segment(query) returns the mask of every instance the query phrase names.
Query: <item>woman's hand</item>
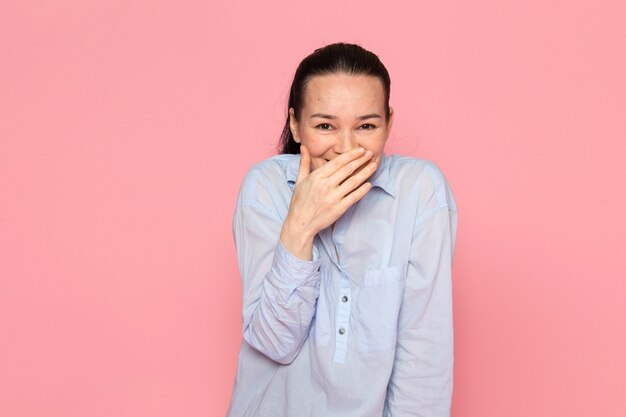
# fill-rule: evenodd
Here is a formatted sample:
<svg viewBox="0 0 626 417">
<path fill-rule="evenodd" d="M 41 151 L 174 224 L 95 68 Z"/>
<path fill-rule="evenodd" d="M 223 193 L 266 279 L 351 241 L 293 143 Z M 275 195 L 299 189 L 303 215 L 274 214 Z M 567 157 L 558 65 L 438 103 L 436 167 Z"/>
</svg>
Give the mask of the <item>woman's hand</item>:
<svg viewBox="0 0 626 417">
<path fill-rule="evenodd" d="M 371 184 L 364 181 L 375 172 L 377 164 L 373 163 L 363 166 L 372 157 L 372 153 L 359 147 L 344 153 L 311 172 L 310 167 L 311 159 L 308 149 L 302 144 L 301 149 L 301 157 L 298 175 L 288 214 L 284 222 L 280 238 L 284 246 L 293 254 L 302 259 L 308 260 L 312 259 L 312 246 L 315 235 L 320 231 L 334 223 L 347 209 L 361 199 L 371 188 Z"/>
</svg>

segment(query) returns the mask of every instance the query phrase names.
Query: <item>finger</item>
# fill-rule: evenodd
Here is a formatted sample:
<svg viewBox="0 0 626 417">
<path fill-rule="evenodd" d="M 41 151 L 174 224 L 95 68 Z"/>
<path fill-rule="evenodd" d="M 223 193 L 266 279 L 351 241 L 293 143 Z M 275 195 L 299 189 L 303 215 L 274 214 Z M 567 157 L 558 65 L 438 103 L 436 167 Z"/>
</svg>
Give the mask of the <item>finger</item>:
<svg viewBox="0 0 626 417">
<path fill-rule="evenodd" d="M 335 184 L 341 184 L 345 180 L 355 173 L 360 172 L 367 166 L 366 163 L 373 157 L 373 153 L 368 149 L 364 155 L 356 159 L 351 161 L 340 168 L 332 174 L 329 178 L 332 178 Z"/>
<path fill-rule="evenodd" d="M 365 149 L 362 147 L 357 147 L 342 154 L 326 163 L 320 168 L 316 169 L 322 177 L 327 177 L 335 173 L 339 169 L 351 161 L 361 156 L 365 153 Z"/>
<path fill-rule="evenodd" d="M 343 183 L 341 183 L 337 189 L 338 195 L 344 196 L 348 194 L 355 189 L 370 177 L 376 170 L 377 164 L 372 162 L 367 165 L 361 170 L 351 177 L 347 178 Z"/>
<path fill-rule="evenodd" d="M 309 152 L 305 145 L 300 145 L 300 152 L 301 156 L 297 180 L 296 182 L 299 183 L 310 174 L 310 164 L 311 160 Z"/>
<path fill-rule="evenodd" d="M 352 192 L 347 195 L 340 201 L 339 206 L 342 211 L 342 213 L 346 211 L 349 207 L 353 205 L 365 196 L 371 189 L 371 183 L 366 182 Z"/>
</svg>

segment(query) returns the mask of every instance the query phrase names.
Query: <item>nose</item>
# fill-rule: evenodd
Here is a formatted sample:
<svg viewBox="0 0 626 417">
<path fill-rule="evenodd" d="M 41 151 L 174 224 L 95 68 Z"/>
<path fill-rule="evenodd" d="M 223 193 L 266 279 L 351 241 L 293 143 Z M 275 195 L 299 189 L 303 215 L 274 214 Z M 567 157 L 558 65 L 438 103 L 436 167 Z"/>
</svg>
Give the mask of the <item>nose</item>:
<svg viewBox="0 0 626 417">
<path fill-rule="evenodd" d="M 341 154 L 349 151 L 357 146 L 356 139 L 354 133 L 350 131 L 340 131 L 337 136 L 336 144 L 333 147 L 333 151 L 338 154 Z"/>
</svg>

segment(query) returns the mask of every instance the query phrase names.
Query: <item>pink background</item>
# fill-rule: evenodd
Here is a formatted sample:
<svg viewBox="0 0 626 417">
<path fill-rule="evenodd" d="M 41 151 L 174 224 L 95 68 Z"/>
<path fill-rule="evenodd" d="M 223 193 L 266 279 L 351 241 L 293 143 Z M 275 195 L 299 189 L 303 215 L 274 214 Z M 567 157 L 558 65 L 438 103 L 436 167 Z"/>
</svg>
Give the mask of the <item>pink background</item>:
<svg viewBox="0 0 626 417">
<path fill-rule="evenodd" d="M 454 268 L 455 370 L 454 417 L 623 417 L 626 413 L 626 285 L 625 262 L 626 40 L 625 9 L 621 1 L 526 1 L 508 5 L 501 1 L 384 3 L 380 1 L 249 2 L 187 1 L 3 1 L 0 7 L 0 416 L 95 417 L 224 416 L 230 398 L 241 335 L 241 288 L 230 224 L 240 181 L 251 164 L 273 154 L 284 119 L 288 87 L 298 62 L 317 47 L 336 41 L 356 42 L 378 54 L 392 74 L 391 104 L 397 112 L 388 151 L 432 159 L 442 168 L 454 190 L 459 208 L 458 240 Z"/>
</svg>

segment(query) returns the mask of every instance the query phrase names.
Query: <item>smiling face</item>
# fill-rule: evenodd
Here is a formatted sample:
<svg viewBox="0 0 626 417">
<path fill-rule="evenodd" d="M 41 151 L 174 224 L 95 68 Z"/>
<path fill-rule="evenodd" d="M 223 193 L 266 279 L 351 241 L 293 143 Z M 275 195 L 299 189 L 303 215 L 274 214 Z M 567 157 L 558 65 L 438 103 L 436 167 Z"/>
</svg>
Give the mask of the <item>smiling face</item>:
<svg viewBox="0 0 626 417">
<path fill-rule="evenodd" d="M 295 141 L 306 146 L 311 155 L 311 170 L 316 169 L 341 154 L 359 146 L 372 151 L 373 155 L 371 161 L 379 163 L 392 125 L 393 113 L 392 108 L 388 122 L 385 118 L 385 97 L 382 83 L 377 77 L 365 75 L 352 75 L 340 73 L 313 76 L 306 86 L 300 120 L 296 120 L 293 107 L 289 109 L 291 130 Z"/>
</svg>

